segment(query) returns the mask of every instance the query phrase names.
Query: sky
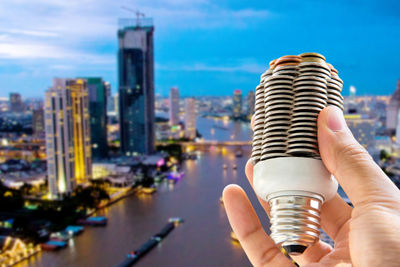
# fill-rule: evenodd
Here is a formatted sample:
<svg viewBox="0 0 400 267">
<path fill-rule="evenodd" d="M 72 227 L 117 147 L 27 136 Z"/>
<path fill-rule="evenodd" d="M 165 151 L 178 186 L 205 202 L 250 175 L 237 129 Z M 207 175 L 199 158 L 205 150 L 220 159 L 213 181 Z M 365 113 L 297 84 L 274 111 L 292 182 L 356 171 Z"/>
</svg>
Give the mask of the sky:
<svg viewBox="0 0 400 267">
<path fill-rule="evenodd" d="M 181 96 L 220 95 L 231 95 L 235 89 L 240 89 L 245 93 L 255 88 L 259 81 L 260 74 L 266 70 L 269 61 L 280 56 L 305 52 L 321 52 L 335 67 L 344 81 L 343 95 L 348 95 L 350 85 L 356 86 L 358 95 L 383 95 L 393 93 L 400 75 L 400 1 L 344 0 L 327 1 L 317 0 L 244 1 L 240 0 L 85 0 L 0 0 L 0 97 L 6 97 L 11 92 L 19 92 L 25 97 L 44 97 L 44 92 L 51 84 L 53 77 L 78 77 L 99 76 L 111 83 L 113 92 L 117 92 L 117 40 L 118 18 L 134 17 L 133 13 L 126 11 L 122 6 L 137 9 L 154 19 L 155 29 L 155 81 L 156 93 L 166 96 L 171 86 L 179 86 Z"/>
</svg>

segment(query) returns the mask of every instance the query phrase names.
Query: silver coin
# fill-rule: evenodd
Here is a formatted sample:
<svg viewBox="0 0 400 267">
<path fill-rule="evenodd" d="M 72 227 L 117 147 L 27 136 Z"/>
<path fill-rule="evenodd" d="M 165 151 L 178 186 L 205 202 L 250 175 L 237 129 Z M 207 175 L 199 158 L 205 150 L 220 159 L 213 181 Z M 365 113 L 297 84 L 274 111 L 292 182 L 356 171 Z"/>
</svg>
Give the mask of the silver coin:
<svg viewBox="0 0 400 267">
<path fill-rule="evenodd" d="M 295 94 L 297 94 L 301 92 L 318 92 L 326 95 L 327 91 L 327 89 L 322 87 L 316 86 L 297 86 L 293 88 L 293 92 L 294 90 Z"/>
<path fill-rule="evenodd" d="M 328 81 L 328 85 L 333 84 L 340 88 L 342 87 L 342 84 L 337 81 L 334 79 L 329 79 Z"/>
<path fill-rule="evenodd" d="M 273 69 L 273 73 L 275 73 L 281 70 L 290 70 L 297 71 L 298 69 L 297 65 L 282 65 L 278 66 Z"/>
<path fill-rule="evenodd" d="M 290 117 L 290 112 L 291 114 L 290 110 L 271 110 L 273 111 L 269 111 L 265 113 L 266 118 L 270 117 L 268 116 L 277 115 L 289 115 Z"/>
<path fill-rule="evenodd" d="M 304 136 L 308 137 L 312 137 L 317 138 L 317 132 L 315 131 L 311 132 L 305 131 L 301 132 L 297 132 L 289 133 L 287 137 L 289 140 L 289 138 L 304 137 Z"/>
<path fill-rule="evenodd" d="M 297 127 L 291 128 L 287 131 L 290 136 L 291 133 L 298 132 L 307 132 L 316 133 L 316 128 L 314 127 L 303 126 L 301 127 Z"/>
<path fill-rule="evenodd" d="M 337 75 L 332 75 L 332 77 L 331 75 L 332 79 L 336 80 L 336 81 L 342 85 L 343 85 L 343 80 Z"/>
<path fill-rule="evenodd" d="M 320 112 L 323 108 L 324 107 L 308 106 L 295 106 L 292 110 L 293 113 L 306 111 L 315 112 Z"/>
<path fill-rule="evenodd" d="M 299 68 L 299 75 L 300 75 L 306 72 L 316 72 L 321 73 L 326 75 L 324 76 L 330 77 L 331 75 L 330 71 L 326 70 L 328 69 L 318 67 L 308 66 L 301 66 L 303 67 Z"/>
<path fill-rule="evenodd" d="M 301 136 L 302 137 L 296 137 L 288 138 L 287 142 L 289 143 L 287 144 L 294 143 L 300 143 L 304 142 L 311 143 L 317 143 L 317 138 Z"/>
<path fill-rule="evenodd" d="M 294 98 L 294 96 L 293 95 L 283 94 L 274 94 L 276 95 L 272 95 L 265 97 L 264 96 L 264 101 L 269 101 L 277 99 L 280 100 L 278 99 L 286 100 L 290 100 L 292 102 Z"/>
<path fill-rule="evenodd" d="M 274 136 L 270 137 L 266 137 L 264 140 L 269 143 L 270 142 L 283 142 L 283 144 L 286 140 L 286 138 L 279 136 Z"/>
<path fill-rule="evenodd" d="M 294 103 L 299 102 L 307 101 L 310 102 L 317 102 L 322 104 L 326 104 L 326 99 L 328 98 L 317 97 L 310 95 L 296 95 L 296 97 Z"/>
<path fill-rule="evenodd" d="M 310 154 L 314 154 L 319 155 L 319 151 L 315 149 L 305 148 L 295 148 L 293 149 L 288 149 L 287 152 L 288 154 L 292 155 L 301 154 L 299 153 Z"/>
<path fill-rule="evenodd" d="M 305 86 L 307 87 L 312 86 L 320 87 L 325 89 L 327 88 L 327 84 L 325 83 L 314 81 L 298 81 L 293 83 L 294 89 L 294 91 L 296 87 L 300 87 Z"/>
<path fill-rule="evenodd" d="M 299 100 L 301 101 L 295 101 L 294 105 L 293 106 L 293 111 L 294 109 L 294 108 L 298 108 L 302 107 L 303 109 L 303 110 L 308 108 L 306 107 L 318 107 L 322 109 L 326 107 L 326 103 L 323 103 L 315 101 Z"/>
<path fill-rule="evenodd" d="M 294 79 L 294 84 L 296 84 L 298 82 L 305 81 L 316 82 L 320 82 L 324 84 L 328 82 L 327 81 L 325 78 L 323 78 L 316 76 L 300 75 Z"/>
<path fill-rule="evenodd" d="M 300 69 L 304 67 L 313 67 L 322 68 L 327 70 L 330 71 L 330 67 L 325 63 L 321 64 L 323 63 L 311 62 L 303 62 L 299 63 L 299 69 Z"/>
<path fill-rule="evenodd" d="M 338 96 L 333 94 L 329 94 L 328 97 L 328 101 L 333 100 L 334 100 L 340 103 L 343 103 L 343 99 L 339 97 Z"/>
</svg>

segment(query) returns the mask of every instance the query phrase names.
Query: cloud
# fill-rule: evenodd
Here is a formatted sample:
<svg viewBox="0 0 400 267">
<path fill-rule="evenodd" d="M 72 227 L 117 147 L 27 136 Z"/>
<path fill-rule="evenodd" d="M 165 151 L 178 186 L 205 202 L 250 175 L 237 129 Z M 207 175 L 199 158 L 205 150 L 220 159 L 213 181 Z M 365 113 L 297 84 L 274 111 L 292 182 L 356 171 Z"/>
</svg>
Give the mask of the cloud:
<svg viewBox="0 0 400 267">
<path fill-rule="evenodd" d="M 218 65 L 199 63 L 189 64 L 179 65 L 175 64 L 165 65 L 156 64 L 156 69 L 164 71 L 179 71 L 202 72 L 235 72 L 254 73 L 259 74 L 265 71 L 267 66 L 262 64 L 252 63 L 243 63 L 222 65 Z"/>
</svg>

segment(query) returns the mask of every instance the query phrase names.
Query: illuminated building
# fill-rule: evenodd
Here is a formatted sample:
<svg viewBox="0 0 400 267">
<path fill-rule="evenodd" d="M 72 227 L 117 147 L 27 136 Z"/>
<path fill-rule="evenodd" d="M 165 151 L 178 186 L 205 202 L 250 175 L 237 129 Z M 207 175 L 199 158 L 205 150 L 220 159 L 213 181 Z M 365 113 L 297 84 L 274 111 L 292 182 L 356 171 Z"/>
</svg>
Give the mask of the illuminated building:
<svg viewBox="0 0 400 267">
<path fill-rule="evenodd" d="M 125 19 L 120 21 L 120 28 L 118 32 L 119 45 L 118 58 L 119 100 L 120 135 L 121 147 L 121 152 L 125 155 L 131 155 L 135 153 L 148 154 L 154 152 L 154 122 L 155 118 L 154 111 L 154 66 L 153 43 L 153 33 L 154 29 L 151 19 L 141 19 L 135 20 Z"/>
<path fill-rule="evenodd" d="M 386 127 L 390 134 L 394 134 L 398 124 L 398 115 L 400 107 L 400 80 L 398 80 L 397 84 L 396 89 L 391 98 L 389 104 L 387 108 Z"/>
<path fill-rule="evenodd" d="M 367 149 L 375 147 L 375 139 L 377 124 L 377 119 L 372 119 L 365 115 L 357 114 L 349 114 L 345 115 L 345 119 L 349 128 L 352 132 L 356 140 Z"/>
<path fill-rule="evenodd" d="M 196 136 L 196 100 L 193 98 L 186 98 L 185 101 L 184 117 L 185 127 L 185 136 L 190 139 L 194 139 Z"/>
<path fill-rule="evenodd" d="M 177 87 L 173 87 L 170 89 L 169 102 L 169 121 L 170 125 L 175 125 L 179 124 L 179 91 Z"/>
<path fill-rule="evenodd" d="M 24 110 L 24 104 L 23 104 L 21 95 L 18 93 L 11 93 L 9 94 L 10 108 L 11 112 L 23 112 Z"/>
<path fill-rule="evenodd" d="M 251 116 L 252 116 L 254 112 L 255 102 L 255 96 L 254 91 L 249 91 L 247 99 L 248 101 L 248 115 Z"/>
<path fill-rule="evenodd" d="M 76 185 L 86 183 L 91 176 L 91 152 L 89 114 L 89 105 L 87 81 L 83 79 L 67 79 L 55 78 L 53 81 L 53 86 L 46 91 L 45 108 L 46 146 L 49 192 L 51 197 L 55 198 L 72 192 Z"/>
<path fill-rule="evenodd" d="M 110 83 L 104 82 L 102 78 L 96 77 L 90 78 L 84 78 L 87 82 L 88 91 L 89 97 L 89 107 L 90 123 L 91 135 L 90 135 L 92 150 L 92 158 L 98 159 L 102 158 L 106 158 L 108 155 L 107 132 L 107 99 L 109 94 L 110 88 Z"/>
<path fill-rule="evenodd" d="M 9 236 L 0 236 L 0 266 L 12 266 L 19 262 L 24 260 L 32 256 L 37 253 L 41 251 L 40 245 L 35 246 L 31 243 L 28 244 L 24 243 L 21 239 Z"/>
<path fill-rule="evenodd" d="M 236 119 L 240 118 L 242 113 L 242 94 L 241 90 L 237 90 L 239 89 L 235 90 L 234 89 L 233 104 L 233 117 Z"/>
<path fill-rule="evenodd" d="M 37 110 L 33 110 L 32 117 L 32 123 L 33 133 L 34 135 L 39 137 L 44 136 L 44 129 L 45 131 L 44 122 L 44 110 L 42 109 L 35 109 Z"/>
</svg>

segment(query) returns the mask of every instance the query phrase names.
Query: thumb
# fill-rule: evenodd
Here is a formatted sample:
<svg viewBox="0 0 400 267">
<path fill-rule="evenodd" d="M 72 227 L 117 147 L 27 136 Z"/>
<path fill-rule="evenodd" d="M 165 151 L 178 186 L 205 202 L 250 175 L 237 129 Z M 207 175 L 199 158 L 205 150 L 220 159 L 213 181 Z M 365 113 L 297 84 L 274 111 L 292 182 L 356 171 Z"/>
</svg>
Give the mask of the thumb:
<svg viewBox="0 0 400 267">
<path fill-rule="evenodd" d="M 367 204 L 373 202 L 385 202 L 388 198 L 392 201 L 399 198 L 399 193 L 397 188 L 374 161 L 368 153 L 355 139 L 346 124 L 342 111 L 335 106 L 329 106 L 320 112 L 318 119 L 318 140 L 320 153 L 323 161 L 328 170 L 334 175 L 352 202 L 355 206 L 360 203 Z"/>
</svg>

